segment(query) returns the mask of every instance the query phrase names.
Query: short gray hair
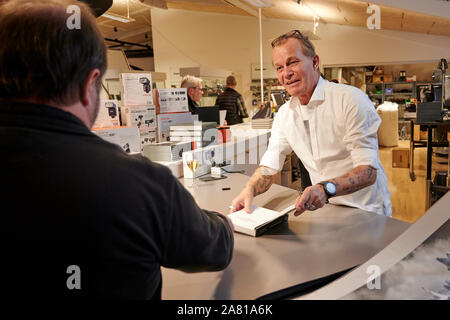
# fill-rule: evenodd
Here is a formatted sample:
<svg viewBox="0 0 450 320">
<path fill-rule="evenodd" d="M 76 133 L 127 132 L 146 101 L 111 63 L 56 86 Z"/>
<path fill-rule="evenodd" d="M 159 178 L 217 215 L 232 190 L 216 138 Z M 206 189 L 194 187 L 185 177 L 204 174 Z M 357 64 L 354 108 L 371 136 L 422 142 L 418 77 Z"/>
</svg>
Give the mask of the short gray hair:
<svg viewBox="0 0 450 320">
<path fill-rule="evenodd" d="M 181 84 L 181 88 L 190 88 L 195 87 L 200 84 L 203 80 L 200 78 L 195 77 L 190 75 L 187 75 L 183 77 Z"/>
</svg>

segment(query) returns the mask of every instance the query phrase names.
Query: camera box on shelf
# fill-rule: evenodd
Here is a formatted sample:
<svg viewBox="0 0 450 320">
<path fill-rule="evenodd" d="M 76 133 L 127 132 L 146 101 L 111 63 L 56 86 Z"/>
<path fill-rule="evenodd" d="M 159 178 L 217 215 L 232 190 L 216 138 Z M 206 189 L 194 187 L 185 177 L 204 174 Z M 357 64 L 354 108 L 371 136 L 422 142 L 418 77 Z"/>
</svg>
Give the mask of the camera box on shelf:
<svg viewBox="0 0 450 320">
<path fill-rule="evenodd" d="M 157 125 L 156 120 L 156 111 L 154 106 L 124 106 L 121 108 L 122 120 L 122 124 L 128 126 L 137 126 L 138 128 L 147 127 L 151 128 L 155 131 Z"/>
<path fill-rule="evenodd" d="M 188 105 L 187 88 L 162 88 L 157 90 L 157 94 L 158 98 L 157 101 L 159 109 L 159 113 L 166 113 L 185 112 L 189 111 Z"/>
<path fill-rule="evenodd" d="M 151 73 L 121 73 L 122 104 L 123 106 L 138 105 L 153 105 L 152 82 Z"/>
<path fill-rule="evenodd" d="M 114 128 L 102 129 L 97 129 L 91 130 L 102 138 L 107 141 L 118 145 L 126 152 L 130 154 L 141 153 L 141 144 L 139 136 L 139 131 L 137 127 L 118 127 Z"/>
<path fill-rule="evenodd" d="M 116 127 L 120 126 L 120 121 L 118 111 L 118 101 L 114 100 L 100 100 L 99 110 L 98 115 L 94 123 L 93 128 L 101 128 Z"/>
<path fill-rule="evenodd" d="M 145 127 L 140 127 L 139 130 L 140 136 L 141 146 L 143 146 L 151 144 L 156 143 L 157 139 L 156 129 L 155 128 Z"/>
</svg>

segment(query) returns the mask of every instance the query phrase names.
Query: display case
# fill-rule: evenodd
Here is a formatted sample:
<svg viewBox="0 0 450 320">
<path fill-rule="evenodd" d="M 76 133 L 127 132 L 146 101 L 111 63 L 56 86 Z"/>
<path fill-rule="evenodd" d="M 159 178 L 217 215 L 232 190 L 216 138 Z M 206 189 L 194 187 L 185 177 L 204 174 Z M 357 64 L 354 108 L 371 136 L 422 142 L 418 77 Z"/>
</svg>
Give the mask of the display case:
<svg viewBox="0 0 450 320">
<path fill-rule="evenodd" d="M 366 83 L 366 92 L 369 97 L 374 104 L 376 106 L 385 102 L 385 101 L 389 101 L 394 102 L 400 104 L 404 104 L 412 98 L 416 98 L 415 88 L 415 82 L 389 82 L 385 83 Z"/>
<path fill-rule="evenodd" d="M 408 100 L 415 99 L 421 101 L 425 98 L 423 95 L 423 89 L 428 88 L 437 83 L 431 82 L 433 81 L 427 82 L 405 81 L 407 82 L 396 82 L 374 83 L 366 83 L 366 92 L 369 97 L 374 103 L 375 107 L 376 106 L 383 103 L 387 101 L 395 102 L 399 104 L 407 104 Z M 428 99 L 434 99 L 432 97 Z"/>
</svg>

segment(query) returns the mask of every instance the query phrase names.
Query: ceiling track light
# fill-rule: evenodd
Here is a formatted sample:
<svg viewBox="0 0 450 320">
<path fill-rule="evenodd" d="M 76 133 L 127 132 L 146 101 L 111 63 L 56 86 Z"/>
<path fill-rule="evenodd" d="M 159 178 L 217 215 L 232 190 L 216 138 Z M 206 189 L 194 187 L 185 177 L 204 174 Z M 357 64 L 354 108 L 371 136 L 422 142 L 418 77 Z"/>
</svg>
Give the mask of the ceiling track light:
<svg viewBox="0 0 450 320">
<path fill-rule="evenodd" d="M 130 17 L 130 15 L 129 0 L 126 0 L 127 6 L 127 15 L 126 17 L 124 16 L 112 13 L 105 13 L 101 16 L 105 17 L 118 21 L 125 23 L 128 23 L 136 20 Z"/>
<path fill-rule="evenodd" d="M 136 20 L 130 17 L 127 17 L 111 13 L 105 13 L 101 16 L 108 18 L 125 23 L 128 23 L 134 21 Z"/>
<path fill-rule="evenodd" d="M 315 35 L 319 26 L 319 20 L 320 20 L 319 16 L 315 15 L 314 17 L 313 28 L 313 32 Z"/>
</svg>

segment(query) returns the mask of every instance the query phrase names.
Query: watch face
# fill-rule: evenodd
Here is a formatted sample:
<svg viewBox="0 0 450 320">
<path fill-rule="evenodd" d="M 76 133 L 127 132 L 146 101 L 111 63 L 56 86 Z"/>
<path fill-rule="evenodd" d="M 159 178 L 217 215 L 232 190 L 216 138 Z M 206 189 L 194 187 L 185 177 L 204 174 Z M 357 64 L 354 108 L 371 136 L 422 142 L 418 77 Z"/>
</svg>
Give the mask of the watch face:
<svg viewBox="0 0 450 320">
<path fill-rule="evenodd" d="M 333 196 L 336 192 L 336 186 L 332 183 L 328 183 L 330 182 L 326 183 L 325 188 L 326 186 L 326 190 L 329 194 L 333 194 Z"/>
</svg>

